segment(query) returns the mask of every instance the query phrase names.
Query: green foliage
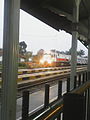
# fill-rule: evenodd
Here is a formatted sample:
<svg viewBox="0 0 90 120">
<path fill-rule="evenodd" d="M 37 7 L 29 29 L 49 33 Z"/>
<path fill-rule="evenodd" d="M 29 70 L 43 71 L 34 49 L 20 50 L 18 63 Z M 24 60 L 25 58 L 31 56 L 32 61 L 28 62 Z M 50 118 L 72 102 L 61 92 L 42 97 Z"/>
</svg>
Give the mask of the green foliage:
<svg viewBox="0 0 90 120">
<path fill-rule="evenodd" d="M 32 57 L 32 52 L 29 51 L 25 53 L 25 59 L 26 57 L 25 61 L 28 62 L 30 60 L 28 59 Z"/>
<path fill-rule="evenodd" d="M 71 49 L 70 47 L 69 51 L 65 51 L 66 56 L 67 55 L 71 55 Z"/>
<path fill-rule="evenodd" d="M 19 54 L 22 55 L 22 56 L 25 60 L 27 62 L 30 60 L 28 59 L 32 57 L 32 52 L 31 51 L 27 51 L 26 48 L 27 48 L 27 44 L 23 41 L 19 43 Z"/>
<path fill-rule="evenodd" d="M 81 57 L 81 56 L 85 55 L 85 52 L 82 50 L 78 51 L 77 50 L 77 55 Z M 71 49 L 68 50 L 70 51 L 65 51 L 64 53 L 68 55 L 71 55 Z"/>
<path fill-rule="evenodd" d="M 27 68 L 27 65 L 23 62 L 19 62 L 18 65 L 19 68 Z"/>
<path fill-rule="evenodd" d="M 23 63 L 18 63 L 18 66 L 21 67 L 25 67 L 25 64 Z"/>
<path fill-rule="evenodd" d="M 32 62 L 39 63 L 40 59 L 40 57 L 38 55 L 34 55 L 32 59 L 34 61 Z"/>
<path fill-rule="evenodd" d="M 78 51 L 77 50 L 77 55 L 81 57 L 81 56 L 85 55 L 85 52 L 82 50 Z"/>
<path fill-rule="evenodd" d="M 19 54 L 24 55 L 26 52 L 27 44 L 23 41 L 19 43 Z"/>
</svg>

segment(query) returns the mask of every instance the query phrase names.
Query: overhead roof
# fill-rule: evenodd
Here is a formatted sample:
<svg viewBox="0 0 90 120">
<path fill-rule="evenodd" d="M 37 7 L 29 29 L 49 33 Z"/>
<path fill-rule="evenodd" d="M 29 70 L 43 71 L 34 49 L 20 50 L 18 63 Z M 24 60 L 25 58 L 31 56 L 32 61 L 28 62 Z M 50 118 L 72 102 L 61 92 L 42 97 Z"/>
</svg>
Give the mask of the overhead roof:
<svg viewBox="0 0 90 120">
<path fill-rule="evenodd" d="M 72 33 L 72 26 L 73 10 L 73 1 L 75 0 L 21 0 L 21 9 L 22 9 L 35 17 L 52 27 L 57 30 L 62 29 L 66 31 L 67 32 Z M 79 31 L 78 29 L 79 34 L 78 37 L 81 42 L 87 47 L 88 43 L 89 43 L 90 37 L 90 35 L 88 39 L 88 35 L 89 31 L 88 32 L 89 27 L 89 23 L 88 20 L 89 22 L 90 8 L 90 0 L 81 0 L 80 6 L 80 10 L 79 25 Z"/>
</svg>

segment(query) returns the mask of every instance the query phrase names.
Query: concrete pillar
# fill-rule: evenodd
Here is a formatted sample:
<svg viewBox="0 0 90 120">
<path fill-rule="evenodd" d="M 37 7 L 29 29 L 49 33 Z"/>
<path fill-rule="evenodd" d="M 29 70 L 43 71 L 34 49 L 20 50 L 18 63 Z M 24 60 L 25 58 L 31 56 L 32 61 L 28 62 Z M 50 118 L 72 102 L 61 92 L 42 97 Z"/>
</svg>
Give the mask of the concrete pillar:
<svg viewBox="0 0 90 120">
<path fill-rule="evenodd" d="M 74 0 L 73 13 L 73 23 L 72 36 L 72 41 L 71 54 L 71 69 L 70 82 L 70 89 L 71 91 L 74 87 L 74 77 L 76 74 L 77 59 L 77 45 L 78 33 L 78 29 L 79 15 L 79 9 L 80 1 L 82 0 Z"/>
<path fill-rule="evenodd" d="M 4 0 L 4 30 L 3 34 L 4 32 L 3 41 L 3 68 L 2 81 L 3 79 L 2 86 L 2 92 L 1 115 L 1 120 L 16 120 L 16 89 L 17 85 L 16 87 L 17 76 L 18 64 L 17 65 L 18 61 L 18 51 L 19 35 L 19 20 L 20 4 L 20 0 Z"/>
</svg>

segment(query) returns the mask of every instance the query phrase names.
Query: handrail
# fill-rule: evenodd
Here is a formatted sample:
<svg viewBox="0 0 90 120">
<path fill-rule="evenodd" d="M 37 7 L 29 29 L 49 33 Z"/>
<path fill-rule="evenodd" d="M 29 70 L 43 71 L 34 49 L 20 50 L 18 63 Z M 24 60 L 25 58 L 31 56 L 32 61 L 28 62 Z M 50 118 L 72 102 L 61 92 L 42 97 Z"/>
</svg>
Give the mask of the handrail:
<svg viewBox="0 0 90 120">
<path fill-rule="evenodd" d="M 83 85 L 82 85 L 71 92 L 72 93 L 74 93 L 81 94 L 89 88 L 90 88 L 90 81 L 85 82 Z"/>
<path fill-rule="evenodd" d="M 24 118 L 27 118 L 28 116 L 28 119 L 32 120 L 48 120 L 56 118 L 59 118 L 60 120 L 60 116 L 63 111 L 63 104 L 62 89 L 62 82 L 57 76 L 58 82 L 58 95 L 56 100 L 50 103 L 49 102 L 49 92 L 50 88 L 49 83 L 45 85 L 45 92 L 44 99 L 44 103 L 43 107 L 37 110 L 36 110 L 29 114 L 28 111 L 26 115 L 25 113 L 24 115 L 23 119 L 26 120 L 28 120 Z M 66 84 L 67 84 L 66 87 L 67 85 L 66 89 L 67 93 L 72 93 L 79 94 L 86 93 L 84 94 L 85 96 L 85 100 L 86 98 L 87 89 L 90 88 L 90 81 L 87 81 L 87 72 L 83 72 L 81 73 L 78 74 L 78 72 L 76 77 L 75 75 L 74 82 L 75 80 L 74 85 L 74 87 L 72 91 L 70 91 L 70 76 L 68 76 Z M 21 113 L 23 113 L 28 110 L 26 108 L 26 106 L 24 109 L 24 102 L 22 108 L 22 110 L 25 110 Z M 77 79 L 78 78 L 80 79 Z"/>
<path fill-rule="evenodd" d="M 49 120 L 53 117 L 57 115 L 61 112 L 62 112 L 63 106 L 63 98 L 62 98 L 59 100 L 54 104 L 46 109 L 45 110 L 45 111 L 40 114 L 38 114 L 40 115 L 33 119 L 34 120 L 41 120 L 39 119 L 45 120 Z M 70 93 L 82 94 L 84 92 L 89 88 L 90 88 L 90 81 L 85 82 L 84 84 L 77 88 L 71 91 Z"/>
</svg>

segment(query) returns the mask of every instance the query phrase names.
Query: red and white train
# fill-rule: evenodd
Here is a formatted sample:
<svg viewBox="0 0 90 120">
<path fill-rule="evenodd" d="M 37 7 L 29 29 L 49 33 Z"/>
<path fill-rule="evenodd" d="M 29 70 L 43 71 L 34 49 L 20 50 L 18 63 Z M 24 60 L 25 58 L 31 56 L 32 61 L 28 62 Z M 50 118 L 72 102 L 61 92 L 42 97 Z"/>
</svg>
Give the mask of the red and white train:
<svg viewBox="0 0 90 120">
<path fill-rule="evenodd" d="M 61 66 L 70 65 L 71 63 L 71 55 L 62 54 L 58 51 L 52 50 L 48 52 L 44 52 L 44 54 L 42 58 L 40 60 L 40 64 L 43 66 Z M 87 64 L 88 59 L 83 57 L 77 56 L 77 64 L 82 64 L 80 65 L 84 64 L 83 65 Z"/>
</svg>

